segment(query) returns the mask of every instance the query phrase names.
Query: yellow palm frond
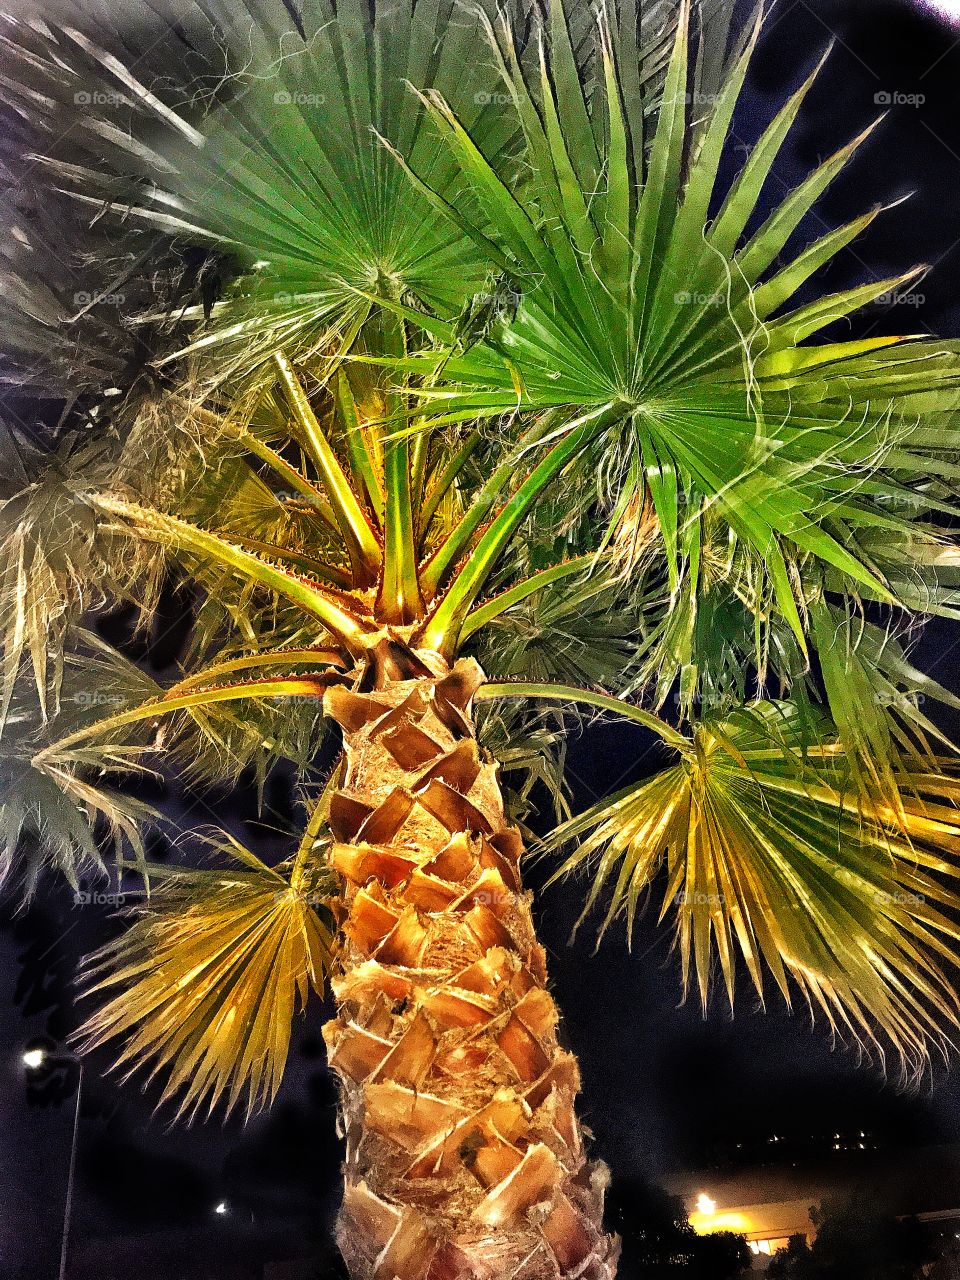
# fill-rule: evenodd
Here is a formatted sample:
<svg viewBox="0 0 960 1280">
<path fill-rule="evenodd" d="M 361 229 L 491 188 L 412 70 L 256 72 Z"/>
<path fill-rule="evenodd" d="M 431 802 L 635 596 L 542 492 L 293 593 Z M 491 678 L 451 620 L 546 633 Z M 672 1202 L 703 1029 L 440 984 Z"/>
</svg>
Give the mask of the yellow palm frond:
<svg viewBox="0 0 960 1280">
<path fill-rule="evenodd" d="M 220 847 L 230 849 L 241 866 L 227 870 L 162 867 L 149 869 L 156 878 L 148 901 L 136 910 L 135 922 L 123 935 L 91 956 L 86 963 L 87 994 L 110 992 L 110 998 L 93 1013 L 77 1035 L 83 1052 L 121 1036 L 124 1044 L 116 1065 L 130 1074 L 147 1061 L 153 1062 L 149 1078 L 167 1069 L 160 1105 L 177 1097 L 176 1116 L 194 1118 L 205 1103 L 208 1115 L 223 1098 L 229 1114 L 245 1092 L 247 1117 L 271 1102 L 279 1087 L 288 1053 L 293 1015 L 305 1005 L 311 990 L 320 992 L 330 962 L 333 934 L 327 909 L 331 886 L 316 873 L 314 860 L 298 856 L 292 867 L 271 869 L 229 836 Z"/>
<path fill-rule="evenodd" d="M 592 808 L 555 832 L 548 845 L 581 841 L 553 877 L 588 868 L 591 882 L 581 922 L 605 888 L 611 894 L 601 933 L 622 913 L 630 931 L 644 898 L 662 887 L 660 919 L 674 912 L 685 988 L 694 981 L 705 1005 L 716 961 L 732 1004 L 739 955 L 761 997 L 766 969 L 790 1003 L 791 979 L 838 1033 L 867 1050 L 893 1046 L 906 1072 L 920 1073 L 932 1046 L 946 1047 L 945 1025 L 957 1025 L 959 1004 L 940 963 L 955 958 L 960 904 L 960 781 L 954 761 L 937 761 L 940 772 L 906 771 L 898 778 L 904 813 L 871 807 L 854 793 L 849 761 L 834 736 L 811 734 L 808 720 L 789 704 L 761 703 L 701 724 L 677 764 Z"/>
</svg>

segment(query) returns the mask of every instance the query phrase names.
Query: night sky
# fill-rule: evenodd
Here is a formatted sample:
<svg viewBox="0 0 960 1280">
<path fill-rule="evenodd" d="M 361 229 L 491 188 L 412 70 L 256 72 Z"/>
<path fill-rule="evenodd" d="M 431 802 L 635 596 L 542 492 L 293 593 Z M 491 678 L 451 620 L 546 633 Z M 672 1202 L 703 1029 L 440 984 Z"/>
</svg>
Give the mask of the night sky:
<svg viewBox="0 0 960 1280">
<path fill-rule="evenodd" d="M 775 1134 L 800 1140 L 813 1133 L 864 1129 L 881 1148 L 960 1140 L 960 1068 L 938 1066 L 921 1092 L 902 1095 L 876 1065 L 860 1064 L 800 1008 L 790 1017 L 772 992 L 766 1016 L 744 982 L 735 1021 L 720 1003 L 705 1020 L 694 1000 L 683 1007 L 668 927 L 641 923 L 631 953 L 615 927 L 595 955 L 589 927 L 569 949 L 569 929 L 579 913 L 578 886 L 573 882 L 538 894 L 539 924 L 569 1041 L 579 1056 L 585 1081 L 580 1111 L 615 1176 L 661 1179 L 726 1159 L 739 1142 L 749 1148 Z M 71 1276 L 185 1280 L 259 1276 L 263 1261 L 313 1253 L 325 1275 L 339 1275 L 328 1237 L 338 1195 L 339 1146 L 335 1133 L 335 1092 L 324 1066 L 320 1026 L 330 1012 L 315 1003 L 297 1027 L 286 1079 L 272 1114 L 252 1121 L 169 1129 L 164 1115 L 152 1116 L 155 1096 L 101 1077 L 109 1058 L 89 1058 L 85 1071 Z M 827 70 L 811 94 L 773 184 L 784 191 L 891 102 L 891 115 L 820 204 L 801 240 L 912 191 L 914 197 L 887 214 L 814 282 L 817 290 L 837 289 L 925 262 L 933 268 L 904 304 L 873 308 L 843 327 L 846 334 L 926 332 L 960 337 L 960 26 L 911 3 L 780 1 L 768 25 L 736 133 L 747 146 L 832 38 L 837 42 Z M 76 1079 L 71 1069 L 29 1081 L 18 1059 L 23 1047 L 45 1037 L 58 1042 L 78 1023 L 72 984 L 76 959 L 109 937 L 108 907 L 74 907 L 70 890 L 50 880 L 29 908 L 5 910 L 0 931 L 0 1280 L 39 1280 L 56 1274 Z M 656 749 L 641 731 L 605 725 L 588 730 L 570 746 L 576 808 L 656 767 Z M 216 797 L 167 793 L 163 808 L 186 827 L 219 818 L 270 856 L 283 846 L 271 830 L 289 820 L 289 786 L 281 777 L 267 795 L 270 810 L 259 823 L 251 787 Z M 916 664 L 959 692 L 957 625 L 932 624 L 917 645 Z M 171 604 L 152 660 L 161 673 L 176 653 L 177 604 Z M 528 881 L 536 889 L 549 869 L 533 866 Z"/>
</svg>

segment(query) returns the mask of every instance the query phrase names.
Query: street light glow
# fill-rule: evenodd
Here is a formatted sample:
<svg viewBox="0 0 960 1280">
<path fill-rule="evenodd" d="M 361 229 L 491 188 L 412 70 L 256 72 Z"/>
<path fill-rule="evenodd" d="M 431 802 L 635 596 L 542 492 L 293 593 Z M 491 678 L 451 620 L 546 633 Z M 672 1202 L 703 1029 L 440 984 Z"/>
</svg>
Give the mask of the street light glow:
<svg viewBox="0 0 960 1280">
<path fill-rule="evenodd" d="M 215 1207 L 215 1212 L 219 1215 L 226 1215 L 228 1211 L 228 1204 L 224 1201 L 220 1201 Z"/>
<path fill-rule="evenodd" d="M 41 1048 L 36 1048 L 25 1051 L 22 1055 L 22 1061 L 25 1067 L 31 1070 L 36 1070 L 43 1066 L 46 1059 L 46 1051 Z"/>
<path fill-rule="evenodd" d="M 717 1202 L 705 1193 L 701 1193 L 697 1200 L 697 1212 L 707 1216 L 711 1216 L 716 1212 L 717 1206 Z"/>
</svg>

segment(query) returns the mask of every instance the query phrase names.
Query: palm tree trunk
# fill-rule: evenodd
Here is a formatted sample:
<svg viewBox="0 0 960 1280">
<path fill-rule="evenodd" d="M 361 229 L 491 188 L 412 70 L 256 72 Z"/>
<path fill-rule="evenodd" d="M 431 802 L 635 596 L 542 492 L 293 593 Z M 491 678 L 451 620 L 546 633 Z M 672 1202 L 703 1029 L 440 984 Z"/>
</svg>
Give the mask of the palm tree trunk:
<svg viewBox="0 0 960 1280">
<path fill-rule="evenodd" d="M 474 662 L 460 661 L 451 670 L 429 653 L 397 665 L 395 651 L 365 692 L 329 689 L 325 707 L 343 728 L 347 760 L 344 784 L 331 803 L 332 862 L 347 885 L 344 943 L 333 985 L 339 1013 L 324 1029 L 331 1064 L 339 1075 L 346 1146 L 345 1189 L 337 1239 L 353 1280 L 550 1280 L 561 1277 L 609 1280 L 615 1275 L 619 1241 L 602 1230 L 606 1167 L 587 1163 L 573 1103 L 580 1082 L 575 1058 L 557 1042 L 557 1009 L 546 987 L 545 951 L 536 939 L 529 903 L 519 881 L 520 835 L 505 823 L 495 765 L 480 761 L 471 720 L 471 698 L 484 677 Z"/>
</svg>

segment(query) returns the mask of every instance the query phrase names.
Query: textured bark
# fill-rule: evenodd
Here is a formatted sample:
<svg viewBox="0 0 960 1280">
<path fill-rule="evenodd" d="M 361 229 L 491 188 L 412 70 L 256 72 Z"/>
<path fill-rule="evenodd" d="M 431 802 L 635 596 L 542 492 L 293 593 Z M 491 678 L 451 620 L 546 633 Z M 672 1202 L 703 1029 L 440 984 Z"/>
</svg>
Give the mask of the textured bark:
<svg viewBox="0 0 960 1280">
<path fill-rule="evenodd" d="M 469 703 L 483 676 L 475 663 L 461 661 L 450 671 L 433 654 L 414 657 L 412 678 L 373 677 L 368 692 L 329 689 L 325 708 L 344 730 L 347 764 L 344 786 L 331 803 L 332 862 L 346 885 L 345 941 L 333 985 L 339 1013 L 324 1029 L 331 1064 L 339 1074 L 346 1145 L 345 1193 L 338 1226 L 339 1245 L 354 1280 L 557 1280 L 561 1277 L 609 1280 L 615 1275 L 619 1242 L 602 1231 L 606 1167 L 587 1162 L 573 1104 L 580 1083 L 575 1058 L 557 1043 L 557 1010 L 546 986 L 545 951 L 535 938 L 529 895 L 521 889 L 518 864 L 523 845 L 518 832 L 505 823 L 495 766 L 479 759 Z"/>
</svg>

